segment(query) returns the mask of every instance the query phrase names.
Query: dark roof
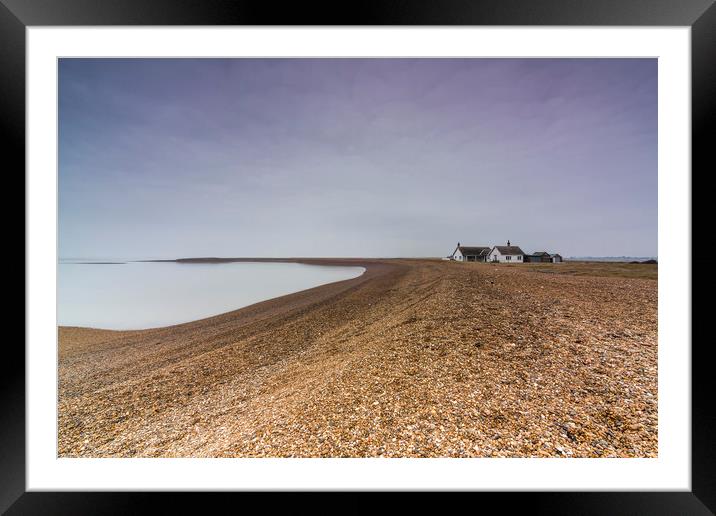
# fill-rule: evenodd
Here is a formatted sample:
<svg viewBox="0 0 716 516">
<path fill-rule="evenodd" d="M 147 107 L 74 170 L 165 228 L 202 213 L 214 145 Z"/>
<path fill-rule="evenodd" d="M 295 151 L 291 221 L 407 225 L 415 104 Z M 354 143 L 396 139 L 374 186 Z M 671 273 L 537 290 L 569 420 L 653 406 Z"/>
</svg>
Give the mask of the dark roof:
<svg viewBox="0 0 716 516">
<path fill-rule="evenodd" d="M 532 253 L 532 256 L 549 256 L 549 253 L 548 253 L 544 251 L 539 251 L 541 252 L 536 252 Z"/>
<path fill-rule="evenodd" d="M 519 246 L 494 246 L 501 254 L 506 255 L 524 255 L 525 253 L 521 250 Z"/>
<path fill-rule="evenodd" d="M 480 256 L 489 254 L 491 248 L 487 247 L 477 247 L 459 246 L 458 248 L 464 256 L 468 255 L 473 256 Z"/>
</svg>

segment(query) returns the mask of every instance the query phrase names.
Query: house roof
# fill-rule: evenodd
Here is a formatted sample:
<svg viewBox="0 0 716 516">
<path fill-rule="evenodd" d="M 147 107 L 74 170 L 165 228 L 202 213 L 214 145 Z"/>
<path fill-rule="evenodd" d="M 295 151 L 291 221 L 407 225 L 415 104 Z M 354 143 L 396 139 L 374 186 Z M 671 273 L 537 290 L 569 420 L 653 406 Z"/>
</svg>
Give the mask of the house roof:
<svg viewBox="0 0 716 516">
<path fill-rule="evenodd" d="M 524 255 L 525 253 L 521 250 L 519 246 L 495 246 L 494 249 L 496 249 L 503 255 Z"/>
<path fill-rule="evenodd" d="M 535 252 L 530 256 L 549 256 L 549 253 L 548 253 L 544 251 L 539 251 L 541 252 Z"/>
<path fill-rule="evenodd" d="M 477 256 L 481 256 L 489 254 L 491 248 L 487 247 L 482 247 L 462 246 L 457 247 L 463 255 Z"/>
</svg>

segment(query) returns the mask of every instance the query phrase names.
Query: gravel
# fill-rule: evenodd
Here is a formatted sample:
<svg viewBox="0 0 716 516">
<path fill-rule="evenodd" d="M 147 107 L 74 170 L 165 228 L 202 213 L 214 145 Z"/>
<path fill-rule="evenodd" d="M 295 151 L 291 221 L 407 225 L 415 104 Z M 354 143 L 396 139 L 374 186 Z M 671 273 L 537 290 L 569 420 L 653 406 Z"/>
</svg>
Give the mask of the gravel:
<svg viewBox="0 0 716 516">
<path fill-rule="evenodd" d="M 657 283 L 654 279 L 539 273 L 528 265 L 506 266 L 426 260 L 332 260 L 311 263 L 362 265 L 368 270 L 361 277 L 311 289 L 203 320 L 167 328 L 123 332 L 63 327 L 59 329 L 59 455 L 65 457 L 657 457 Z"/>
</svg>

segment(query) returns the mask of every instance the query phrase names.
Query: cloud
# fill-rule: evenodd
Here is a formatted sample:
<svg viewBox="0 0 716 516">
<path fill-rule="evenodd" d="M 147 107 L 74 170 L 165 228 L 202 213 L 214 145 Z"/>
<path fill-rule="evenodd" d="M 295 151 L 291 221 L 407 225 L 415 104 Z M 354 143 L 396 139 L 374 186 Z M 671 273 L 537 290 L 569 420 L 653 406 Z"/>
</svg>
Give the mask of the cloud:
<svg viewBox="0 0 716 516">
<path fill-rule="evenodd" d="M 60 61 L 59 183 L 61 256 L 144 257 L 209 255 L 441 256 L 457 241 L 487 245 L 510 239 L 528 250 L 546 248 L 568 255 L 655 255 L 657 231 L 657 64 L 655 59 L 64 59 Z"/>
</svg>

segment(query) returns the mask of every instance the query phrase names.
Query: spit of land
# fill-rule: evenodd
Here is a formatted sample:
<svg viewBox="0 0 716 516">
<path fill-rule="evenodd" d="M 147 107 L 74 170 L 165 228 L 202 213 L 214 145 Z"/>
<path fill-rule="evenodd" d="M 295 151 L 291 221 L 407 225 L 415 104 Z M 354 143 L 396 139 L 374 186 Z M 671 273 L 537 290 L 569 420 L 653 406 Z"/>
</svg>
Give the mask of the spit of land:
<svg viewBox="0 0 716 516">
<path fill-rule="evenodd" d="M 364 266 L 364 275 L 274 299 L 210 318 L 165 328 L 131 331 L 115 331 L 68 327 L 59 327 L 58 451 L 61 457 L 646 457 L 657 457 L 657 265 L 643 264 L 583 263 L 503 265 L 403 259 L 288 259 L 304 263 Z"/>
</svg>

